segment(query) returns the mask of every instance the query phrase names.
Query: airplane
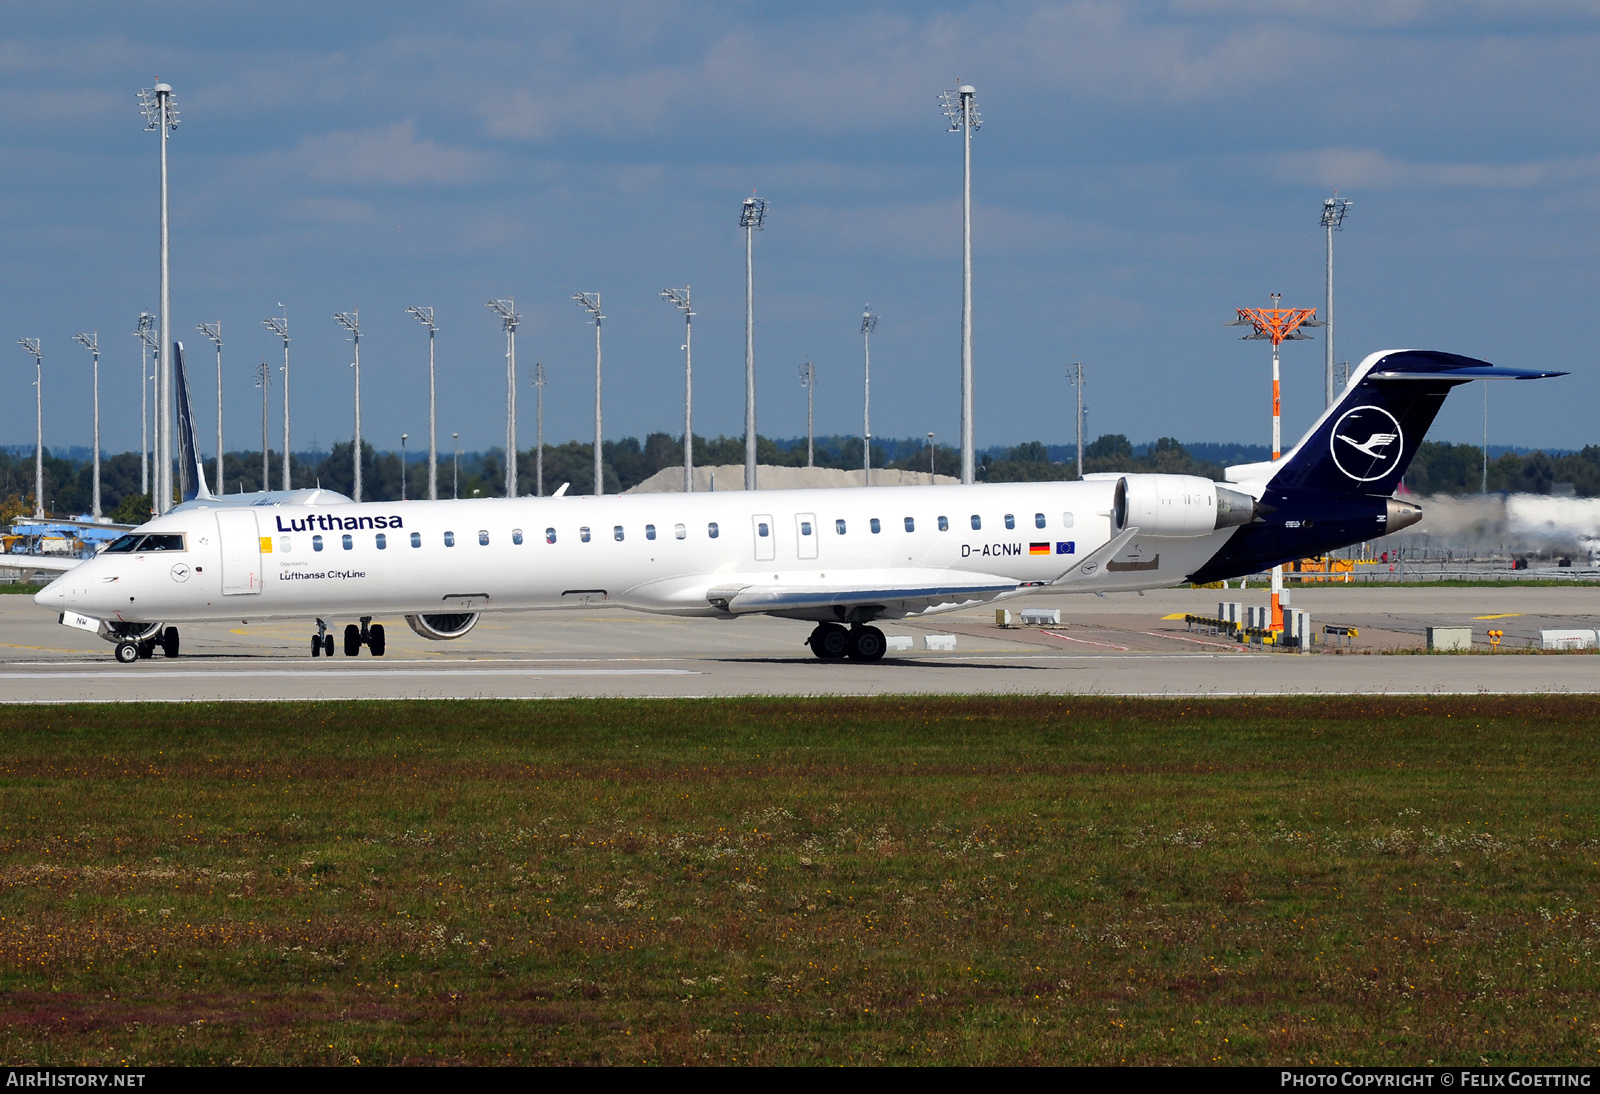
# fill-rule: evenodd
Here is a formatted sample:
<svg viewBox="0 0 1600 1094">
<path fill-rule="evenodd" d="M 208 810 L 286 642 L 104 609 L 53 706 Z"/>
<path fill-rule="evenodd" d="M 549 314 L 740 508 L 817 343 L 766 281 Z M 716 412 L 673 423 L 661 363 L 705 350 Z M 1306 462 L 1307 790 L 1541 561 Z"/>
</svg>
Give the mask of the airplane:
<svg viewBox="0 0 1600 1094">
<path fill-rule="evenodd" d="M 1396 350 L 1371 354 L 1298 444 L 1278 460 L 1229 467 L 1223 484 L 1196 475 L 1095 474 L 1078 481 L 907 487 L 320 504 L 173 511 L 129 533 L 35 595 L 65 625 L 95 632 L 114 644 L 118 662 L 179 653 L 178 623 L 314 619 L 313 658 L 335 653 L 327 618 L 345 617 L 343 655 L 385 653 L 384 617 L 400 617 L 424 639 L 453 640 L 469 634 L 483 613 L 606 606 L 678 616 L 729 620 L 758 613 L 812 624 L 807 643 L 817 658 L 874 661 L 887 644 L 875 622 L 945 612 L 1031 593 L 1080 593 L 1151 589 L 1236 577 L 1397 531 L 1422 519 L 1421 507 L 1391 496 L 1450 389 L 1475 379 L 1540 379 L 1564 373 L 1504 368 L 1442 351 Z M 1348 439 L 1392 432 L 1389 445 Z"/>
</svg>

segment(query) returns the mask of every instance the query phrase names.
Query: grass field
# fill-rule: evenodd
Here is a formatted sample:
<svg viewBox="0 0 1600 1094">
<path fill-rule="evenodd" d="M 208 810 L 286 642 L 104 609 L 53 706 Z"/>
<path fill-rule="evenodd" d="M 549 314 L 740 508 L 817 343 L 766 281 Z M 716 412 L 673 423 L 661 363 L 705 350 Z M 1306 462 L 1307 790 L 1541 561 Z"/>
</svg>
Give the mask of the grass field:
<svg viewBox="0 0 1600 1094">
<path fill-rule="evenodd" d="M 1600 1061 L 1600 833 L 1593 700 L 1496 699 L 1173 702 L 1060 699 L 885 700 L 191 705 L 0 709 L 0 1050 L 9 1064 L 535 1062 L 782 1063 L 1582 1063 Z"/>
</svg>

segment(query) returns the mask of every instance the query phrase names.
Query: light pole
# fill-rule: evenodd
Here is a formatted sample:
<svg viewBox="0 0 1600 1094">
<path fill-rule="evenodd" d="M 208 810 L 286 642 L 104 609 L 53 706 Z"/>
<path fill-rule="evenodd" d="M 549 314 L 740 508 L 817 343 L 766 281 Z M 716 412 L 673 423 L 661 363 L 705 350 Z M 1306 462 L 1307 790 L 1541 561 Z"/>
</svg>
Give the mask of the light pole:
<svg viewBox="0 0 1600 1094">
<path fill-rule="evenodd" d="M 521 316 L 516 313 L 513 298 L 490 300 L 486 305 L 501 318 L 507 341 L 507 402 L 505 496 L 509 498 L 517 496 L 518 491 L 517 476 L 517 451 L 515 337 Z"/>
<path fill-rule="evenodd" d="M 743 200 L 739 222 L 746 234 L 746 305 L 745 328 L 745 374 L 746 386 L 745 429 L 746 435 L 745 490 L 757 489 L 757 438 L 753 333 L 753 233 L 764 228 L 767 203 L 765 199 L 752 196 Z"/>
<path fill-rule="evenodd" d="M 271 367 L 263 360 L 258 366 L 257 375 L 257 385 L 262 392 L 262 491 L 270 491 L 269 433 L 268 400 Z"/>
<path fill-rule="evenodd" d="M 1334 251 L 1333 246 L 1334 232 L 1342 229 L 1342 222 L 1351 201 L 1338 199 L 1336 192 L 1334 197 L 1324 200 L 1321 216 L 1321 225 L 1326 229 L 1326 288 L 1324 321 L 1327 328 L 1325 337 L 1326 395 L 1326 406 L 1331 406 L 1334 398 L 1334 367 L 1335 357 L 1334 334 Z"/>
<path fill-rule="evenodd" d="M 407 468 L 406 455 L 408 434 L 403 432 L 401 436 L 402 448 L 400 466 L 401 475 L 402 501 L 407 500 L 407 487 L 406 478 Z"/>
<path fill-rule="evenodd" d="M 80 333 L 73 339 L 88 348 L 93 356 L 93 463 L 92 516 L 97 522 L 101 517 L 100 465 L 101 461 L 100 442 L 100 419 L 98 393 L 98 361 L 99 357 L 97 331 L 88 334 Z"/>
<path fill-rule="evenodd" d="M 1083 365 L 1079 362 L 1074 362 L 1068 367 L 1074 371 L 1069 376 L 1069 381 L 1076 390 L 1076 409 L 1075 413 L 1077 452 L 1077 475 L 1080 481 L 1083 477 L 1084 439 L 1084 414 L 1085 408 L 1083 402 L 1084 380 Z"/>
<path fill-rule="evenodd" d="M 685 314 L 685 339 L 682 348 L 685 354 L 685 407 L 684 458 L 685 492 L 693 492 L 692 417 L 692 321 L 694 314 L 690 302 L 690 287 L 686 285 L 681 291 L 671 288 L 662 290 L 660 295 Z"/>
<path fill-rule="evenodd" d="M 160 136 L 160 280 L 159 333 L 157 354 L 155 463 L 155 514 L 162 515 L 172 507 L 172 399 L 169 240 L 168 169 L 167 141 L 169 133 L 177 127 L 179 121 L 171 86 L 158 81 L 152 88 L 142 89 L 139 94 L 140 105 L 146 120 L 146 131 L 158 131 Z"/>
<path fill-rule="evenodd" d="M 935 448 L 934 443 L 935 433 L 931 431 L 927 434 L 930 465 L 930 485 L 936 485 L 935 452 Z"/>
<path fill-rule="evenodd" d="M 148 313 L 141 313 L 134 336 L 140 340 L 141 346 L 141 492 L 147 495 L 152 493 L 150 479 L 150 432 L 149 411 L 150 351 L 158 348 L 154 328 L 155 317 Z"/>
<path fill-rule="evenodd" d="M 427 328 L 429 339 L 429 448 L 428 471 L 428 500 L 437 500 L 436 403 L 435 359 L 435 335 L 437 329 L 434 320 L 434 309 L 430 307 L 409 307 L 406 312 Z"/>
<path fill-rule="evenodd" d="M 536 476 L 536 497 L 543 497 L 542 480 L 542 454 L 543 388 L 546 382 L 545 370 L 543 364 L 536 361 L 530 376 L 530 383 L 536 388 L 536 450 L 535 454 Z"/>
<path fill-rule="evenodd" d="M 595 327 L 595 433 L 593 454 L 594 472 L 594 496 L 601 496 L 604 492 L 602 457 L 601 348 L 601 330 L 604 317 L 601 310 L 601 298 L 599 293 L 578 293 L 571 298 L 590 314 Z"/>
<path fill-rule="evenodd" d="M 452 436 L 454 443 L 453 488 L 453 499 L 459 499 L 459 468 L 460 456 L 459 433 L 453 431 Z"/>
<path fill-rule="evenodd" d="M 35 518 L 44 517 L 43 479 L 42 468 L 42 355 L 40 338 L 19 338 L 18 343 L 29 354 L 35 357 L 36 365 L 36 435 Z"/>
<path fill-rule="evenodd" d="M 875 330 L 880 317 L 870 311 L 870 305 L 865 305 L 860 328 L 864 343 L 864 408 L 863 453 L 864 485 L 871 486 L 870 419 L 870 337 Z"/>
<path fill-rule="evenodd" d="M 808 359 L 800 368 L 799 372 L 800 382 L 807 391 L 808 412 L 807 419 L 808 423 L 807 432 L 807 467 L 814 467 L 814 428 L 813 423 L 814 391 L 816 383 L 815 368 L 813 363 Z"/>
<path fill-rule="evenodd" d="M 211 324 L 198 324 L 197 329 L 214 342 L 216 349 L 217 383 L 217 436 L 216 477 L 219 493 L 225 493 L 223 486 L 223 454 L 224 450 L 223 427 L 223 397 L 221 320 Z"/>
<path fill-rule="evenodd" d="M 289 342 L 288 324 L 286 309 L 282 315 L 263 320 L 263 325 L 282 340 L 284 362 L 281 368 L 283 376 L 283 416 L 281 465 L 282 489 L 287 490 L 291 489 L 289 378 Z M 279 308 L 284 307 L 280 301 Z"/>
<path fill-rule="evenodd" d="M 360 341 L 359 310 L 334 314 L 332 318 L 351 333 L 354 349 L 353 366 L 354 372 L 354 410 L 353 469 L 354 501 L 359 504 L 362 499 L 362 465 L 363 459 L 361 435 L 360 365 L 359 348 Z M 287 451 L 284 457 L 287 463 Z"/>
<path fill-rule="evenodd" d="M 949 119 L 951 132 L 960 131 L 963 136 L 964 162 L 963 209 L 963 288 L 961 342 L 962 367 L 961 380 L 961 483 L 972 484 L 975 474 L 975 455 L 973 431 L 972 295 L 971 204 L 971 137 L 982 123 L 975 105 L 975 87 L 961 83 L 957 89 L 944 91 L 941 96 L 945 113 Z"/>
</svg>

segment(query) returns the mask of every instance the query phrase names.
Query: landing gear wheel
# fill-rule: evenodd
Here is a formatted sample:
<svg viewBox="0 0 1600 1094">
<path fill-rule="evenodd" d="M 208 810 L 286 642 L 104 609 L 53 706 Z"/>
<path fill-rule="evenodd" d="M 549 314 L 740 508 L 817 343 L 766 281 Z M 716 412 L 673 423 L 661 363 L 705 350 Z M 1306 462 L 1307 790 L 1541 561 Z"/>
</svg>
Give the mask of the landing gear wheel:
<svg viewBox="0 0 1600 1094">
<path fill-rule="evenodd" d="M 115 649 L 115 656 L 118 662 L 124 664 L 131 664 L 139 660 L 139 650 L 136 643 L 129 641 L 117 642 Z"/>
<path fill-rule="evenodd" d="M 362 644 L 360 630 L 355 624 L 348 624 L 344 631 L 344 653 L 346 657 L 357 657 Z"/>
<path fill-rule="evenodd" d="M 169 659 L 178 657 L 180 650 L 180 639 L 178 629 L 169 626 L 162 631 L 160 637 L 160 643 L 164 656 Z"/>
<path fill-rule="evenodd" d="M 824 623 L 817 626 L 806 641 L 818 659 L 838 659 L 846 656 L 850 649 L 850 632 L 840 624 Z"/>
<path fill-rule="evenodd" d="M 321 640 L 325 656 L 332 658 L 335 652 L 334 638 L 331 633 L 323 636 Z"/>
<path fill-rule="evenodd" d="M 384 627 L 380 624 L 374 624 L 369 627 L 368 645 L 373 657 L 383 657 L 385 650 L 385 634 Z"/>
<path fill-rule="evenodd" d="M 869 626 L 853 628 L 849 634 L 849 646 L 848 655 L 852 660 L 863 661 L 876 661 L 882 658 L 886 650 L 886 639 L 879 629 Z"/>
<path fill-rule="evenodd" d="M 321 656 L 323 648 L 323 640 L 321 636 L 313 636 L 311 640 L 311 654 L 313 658 L 317 658 Z"/>
<path fill-rule="evenodd" d="M 155 644 L 153 639 L 151 640 L 144 640 L 137 643 L 137 651 L 139 659 L 150 659 L 153 655 Z"/>
</svg>

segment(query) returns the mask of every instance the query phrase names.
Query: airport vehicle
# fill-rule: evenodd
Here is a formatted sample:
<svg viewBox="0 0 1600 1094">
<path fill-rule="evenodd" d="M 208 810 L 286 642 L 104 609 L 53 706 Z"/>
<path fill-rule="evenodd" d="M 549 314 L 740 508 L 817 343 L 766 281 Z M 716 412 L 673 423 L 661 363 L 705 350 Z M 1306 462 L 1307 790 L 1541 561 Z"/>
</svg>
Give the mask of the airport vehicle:
<svg viewBox="0 0 1600 1094">
<path fill-rule="evenodd" d="M 1421 508 L 1391 496 L 1447 393 L 1458 384 L 1485 378 L 1540 378 L 1561 373 L 1507 369 L 1445 352 L 1402 350 L 1372 354 L 1296 447 L 1277 461 L 1229 467 L 1226 482 L 1164 474 L 1094 475 L 1083 481 L 945 486 L 259 506 L 174 511 L 133 531 L 35 596 L 66 624 L 97 632 L 115 644 L 118 661 L 179 651 L 177 624 L 194 621 L 316 619 L 311 656 L 333 655 L 334 639 L 325 620 L 344 618 L 343 654 L 385 653 L 384 617 L 402 617 L 421 636 L 442 641 L 467 635 L 483 612 L 611 606 L 682 616 L 727 619 L 760 613 L 812 623 L 808 644 L 818 658 L 877 659 L 886 645 L 874 621 L 952 610 L 1030 592 L 1099 592 L 1153 588 L 1233 577 L 1382 535 L 1420 520 Z"/>
</svg>

